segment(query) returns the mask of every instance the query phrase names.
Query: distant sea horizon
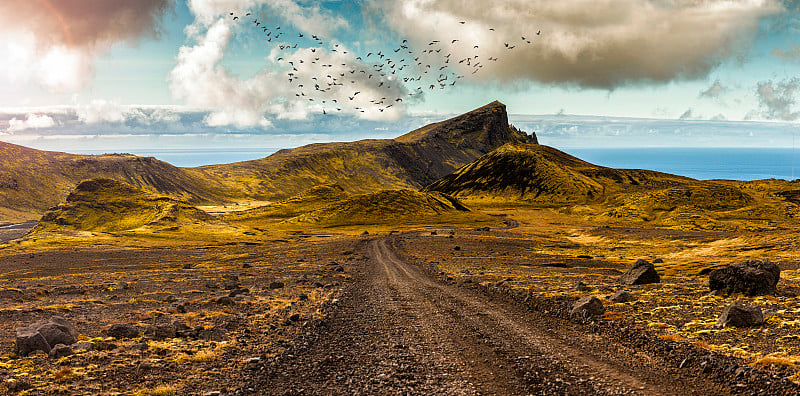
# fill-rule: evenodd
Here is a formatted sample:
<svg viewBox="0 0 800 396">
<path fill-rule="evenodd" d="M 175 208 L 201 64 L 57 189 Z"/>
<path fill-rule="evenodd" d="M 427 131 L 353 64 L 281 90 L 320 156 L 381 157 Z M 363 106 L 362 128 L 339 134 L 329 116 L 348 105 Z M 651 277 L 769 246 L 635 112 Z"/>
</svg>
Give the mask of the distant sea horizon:
<svg viewBox="0 0 800 396">
<path fill-rule="evenodd" d="M 596 165 L 627 169 L 645 169 L 689 177 L 701 180 L 718 179 L 741 180 L 753 180 L 773 178 L 791 180 L 800 178 L 800 151 L 789 148 L 559 148 L 560 150 Z M 203 148 L 197 149 L 118 150 L 140 156 L 153 157 L 179 167 L 191 167 L 247 161 L 267 157 L 282 148 L 226 148 L 214 149 Z M 100 154 L 114 152 L 107 150 L 82 150 L 70 152 L 77 154 Z"/>
</svg>

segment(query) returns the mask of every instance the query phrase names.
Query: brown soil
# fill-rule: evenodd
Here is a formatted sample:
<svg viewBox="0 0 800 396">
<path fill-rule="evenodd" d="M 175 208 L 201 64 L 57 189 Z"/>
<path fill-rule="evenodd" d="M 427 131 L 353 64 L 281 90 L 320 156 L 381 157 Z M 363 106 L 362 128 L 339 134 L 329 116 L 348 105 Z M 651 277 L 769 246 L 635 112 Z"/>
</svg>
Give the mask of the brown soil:
<svg viewBox="0 0 800 396">
<path fill-rule="evenodd" d="M 504 294 L 470 286 L 464 287 L 431 275 L 431 268 L 423 262 L 416 265 L 401 257 L 406 249 L 413 251 L 423 237 L 419 233 L 372 240 L 366 246 L 368 260 L 356 276 L 354 285 L 343 295 L 339 308 L 319 327 L 307 333 L 302 342 L 264 366 L 238 394 L 359 394 L 364 393 L 403 394 L 729 394 L 758 391 L 744 380 L 738 382 L 716 375 L 716 371 L 740 366 L 736 363 L 714 356 L 707 358 L 709 370 L 700 371 L 684 361 L 700 361 L 706 354 L 687 347 L 673 347 L 663 340 L 651 340 L 642 332 L 625 330 L 626 337 L 608 337 L 596 323 L 570 320 L 557 307 L 551 312 L 535 308 L 533 304 L 519 304 Z M 759 383 L 766 393 L 800 389 L 786 381 Z M 763 380 L 763 374 L 753 374 L 756 382 Z M 653 346 L 641 346 L 649 340 Z"/>
</svg>

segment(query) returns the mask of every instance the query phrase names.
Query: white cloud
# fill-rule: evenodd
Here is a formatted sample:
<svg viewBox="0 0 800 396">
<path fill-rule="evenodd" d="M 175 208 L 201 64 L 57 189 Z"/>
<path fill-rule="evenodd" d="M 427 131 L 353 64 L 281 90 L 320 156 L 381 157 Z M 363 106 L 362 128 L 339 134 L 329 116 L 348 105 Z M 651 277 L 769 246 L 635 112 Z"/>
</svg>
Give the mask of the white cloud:
<svg viewBox="0 0 800 396">
<path fill-rule="evenodd" d="M 95 100 L 92 100 L 89 105 L 82 105 L 75 108 L 80 121 L 87 124 L 91 124 L 103 122 L 114 123 L 120 123 L 126 121 L 126 112 L 124 108 L 116 102 L 99 99 Z"/>
<path fill-rule="evenodd" d="M 755 119 L 757 114 L 766 119 L 771 120 L 794 121 L 800 119 L 800 111 L 795 111 L 794 108 L 797 102 L 796 95 L 800 87 L 800 78 L 793 78 L 777 82 L 769 81 L 765 81 L 758 83 L 756 93 L 760 107 L 758 111 L 753 111 L 747 115 L 746 119 Z"/>
<path fill-rule="evenodd" d="M 710 87 L 700 92 L 699 97 L 702 98 L 718 99 L 729 89 L 722 85 L 719 80 L 716 80 Z"/>
<path fill-rule="evenodd" d="M 154 37 L 158 34 L 158 19 L 172 4 L 170 0 L 94 0 L 66 1 L 0 1 L 0 58 L 0 83 L 5 78 L 9 85 L 37 84 L 53 92 L 69 92 L 78 90 L 88 85 L 93 76 L 93 63 L 98 56 L 107 52 L 115 45 L 122 43 L 134 44 L 143 37 Z"/>
<path fill-rule="evenodd" d="M 663 82 L 704 77 L 723 60 L 734 56 L 753 39 L 761 19 L 783 11 L 782 2 L 778 0 L 704 0 L 595 0 L 514 0 L 496 1 L 478 6 L 471 0 L 372 0 L 367 3 L 385 24 L 419 49 L 434 40 L 450 44 L 454 38 L 460 41 L 446 47 L 458 59 L 477 55 L 485 67 L 481 72 L 467 77 L 478 80 L 497 80 L 507 83 L 526 81 L 575 84 L 580 86 L 611 89 L 629 84 Z M 487 61 L 489 57 L 497 57 L 498 61 Z M 462 72 L 471 70 L 461 64 Z M 515 49 L 510 50 L 505 47 L 506 42 Z"/>
<path fill-rule="evenodd" d="M 28 114 L 25 120 L 19 120 L 15 117 L 8 121 L 9 125 L 7 132 L 12 133 L 32 129 L 40 129 L 54 127 L 56 124 L 55 120 L 50 116 L 42 114 Z"/>
<path fill-rule="evenodd" d="M 248 0 L 217 2 L 195 0 L 189 4 L 196 16 L 196 21 L 189 30 L 196 40 L 194 45 L 181 47 L 174 67 L 169 76 L 171 91 L 176 98 L 184 100 L 190 105 L 212 110 L 205 120 L 208 126 L 232 125 L 238 127 L 268 127 L 272 124 L 268 117 L 296 120 L 305 119 L 311 114 L 353 113 L 360 118 L 373 120 L 396 119 L 404 113 L 405 105 L 397 98 L 405 98 L 408 93 L 402 85 L 392 77 L 373 71 L 368 64 L 356 59 L 354 54 L 342 45 L 331 48 L 289 48 L 287 43 L 273 43 L 275 47 L 267 58 L 265 66 L 250 78 L 243 79 L 226 69 L 222 64 L 236 24 L 228 14 L 232 9 L 244 14 L 248 7 L 284 5 L 282 17 L 301 28 L 312 28 L 310 19 L 315 15 L 321 16 L 316 30 L 334 29 L 347 25 L 335 18 L 323 16 L 318 8 L 305 8 L 287 1 L 271 2 Z M 305 9 L 310 15 L 302 14 Z"/>
</svg>

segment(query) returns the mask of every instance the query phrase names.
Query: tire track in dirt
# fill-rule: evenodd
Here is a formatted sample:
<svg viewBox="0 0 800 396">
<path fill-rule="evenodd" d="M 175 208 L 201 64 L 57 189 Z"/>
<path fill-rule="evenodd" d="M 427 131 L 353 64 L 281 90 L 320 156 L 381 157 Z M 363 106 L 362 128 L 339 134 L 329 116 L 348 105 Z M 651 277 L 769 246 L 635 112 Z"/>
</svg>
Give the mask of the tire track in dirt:
<svg viewBox="0 0 800 396">
<path fill-rule="evenodd" d="M 568 329 L 558 328 L 558 323 L 544 317 L 438 281 L 419 268 L 404 261 L 395 254 L 391 237 L 369 241 L 366 253 L 368 259 L 354 286 L 343 297 L 340 305 L 318 333 L 266 367 L 249 388 L 252 394 L 390 394 L 407 392 L 416 394 L 728 394 L 726 390 L 705 379 L 678 377 L 662 369 L 657 358 Z"/>
</svg>

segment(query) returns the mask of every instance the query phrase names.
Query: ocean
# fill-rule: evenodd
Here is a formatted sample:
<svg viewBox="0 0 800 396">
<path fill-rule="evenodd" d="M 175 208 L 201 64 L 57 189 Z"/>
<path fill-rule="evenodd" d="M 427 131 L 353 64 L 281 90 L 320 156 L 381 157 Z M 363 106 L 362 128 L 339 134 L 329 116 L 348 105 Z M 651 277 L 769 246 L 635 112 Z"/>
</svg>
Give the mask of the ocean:
<svg viewBox="0 0 800 396">
<path fill-rule="evenodd" d="M 562 150 L 583 160 L 599 165 L 617 168 L 652 170 L 704 180 L 710 179 L 753 180 L 773 178 L 792 180 L 800 178 L 800 150 L 772 148 L 647 148 L 587 149 L 563 149 Z"/>
<path fill-rule="evenodd" d="M 645 169 L 680 175 L 702 180 L 711 179 L 749 180 L 773 178 L 792 180 L 800 178 L 800 150 L 768 148 L 587 148 L 561 149 L 561 150 L 591 163 L 614 168 Z M 122 150 L 140 156 L 151 156 L 180 167 L 192 167 L 205 165 L 229 163 L 263 158 L 279 150 L 279 148 L 226 148 L 222 149 L 194 149 Z M 82 154 L 101 154 L 108 151 L 90 150 L 75 153 Z"/>
</svg>

